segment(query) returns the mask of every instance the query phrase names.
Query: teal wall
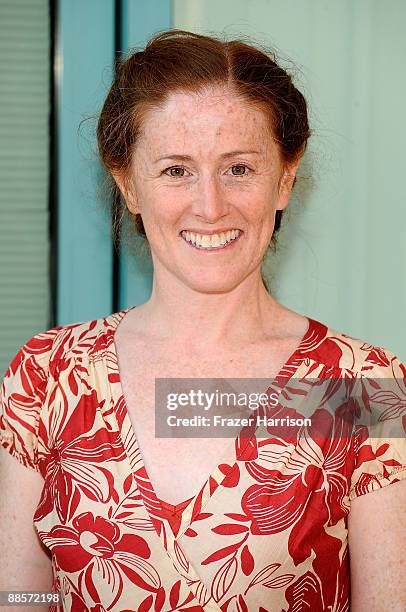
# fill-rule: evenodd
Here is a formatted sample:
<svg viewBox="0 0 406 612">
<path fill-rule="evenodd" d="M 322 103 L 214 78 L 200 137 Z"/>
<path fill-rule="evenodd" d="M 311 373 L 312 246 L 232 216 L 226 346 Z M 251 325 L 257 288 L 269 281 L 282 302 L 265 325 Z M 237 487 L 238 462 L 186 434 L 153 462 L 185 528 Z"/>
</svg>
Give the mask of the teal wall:
<svg viewBox="0 0 406 612">
<path fill-rule="evenodd" d="M 111 244 L 108 208 L 109 202 L 108 195 L 103 192 L 102 176 L 96 150 L 95 131 L 97 116 L 112 80 L 114 56 L 114 0 L 59 0 L 57 12 L 56 84 L 57 152 L 58 165 L 57 176 L 57 220 L 57 325 L 101 317 L 111 311 L 112 295 L 113 253 Z"/>
<path fill-rule="evenodd" d="M 233 37 L 244 34 L 279 51 L 289 68 L 289 58 L 296 66 L 299 83 L 308 98 L 314 134 L 311 141 L 302 174 L 313 176 L 313 187 L 309 194 L 309 181 L 306 177 L 290 206 L 289 222 L 283 228 L 278 256 L 268 265 L 278 299 L 290 308 L 318 319 L 335 328 L 375 344 L 386 346 L 406 360 L 406 200 L 403 183 L 404 165 L 406 74 L 404 63 L 406 55 L 406 1 L 383 2 L 376 0 L 258 0 L 173 0 L 173 27 Z"/>
<path fill-rule="evenodd" d="M 171 0 L 120 0 L 121 11 L 116 12 L 116 2 L 111 0 L 58 0 L 57 60 L 56 67 L 58 154 L 57 198 L 58 202 L 57 311 L 56 324 L 62 325 L 104 316 L 112 312 L 113 305 L 117 300 L 120 308 L 147 301 L 152 285 L 152 267 L 150 259 L 135 257 L 123 246 L 120 251 L 118 272 L 114 272 L 114 263 L 109 214 L 109 195 L 98 158 L 95 135 L 98 115 L 113 78 L 116 46 L 124 53 L 133 47 L 145 45 L 148 37 L 158 30 L 171 27 Z M 118 300 L 114 297 L 113 273 L 118 275 Z"/>
</svg>

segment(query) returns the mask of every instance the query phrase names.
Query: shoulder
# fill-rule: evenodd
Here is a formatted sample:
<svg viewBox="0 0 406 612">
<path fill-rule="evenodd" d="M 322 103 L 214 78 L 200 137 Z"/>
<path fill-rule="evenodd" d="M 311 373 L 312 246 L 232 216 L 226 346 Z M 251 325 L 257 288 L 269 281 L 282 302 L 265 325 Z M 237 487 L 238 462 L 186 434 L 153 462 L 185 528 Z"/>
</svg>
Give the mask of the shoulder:
<svg viewBox="0 0 406 612">
<path fill-rule="evenodd" d="M 54 391 L 50 392 L 56 380 L 60 381 L 61 373 L 67 377 L 77 361 L 86 361 L 106 350 L 113 339 L 115 329 L 125 310 L 106 317 L 59 326 L 35 334 L 20 348 L 11 361 L 2 380 L 0 388 L 0 444 L 26 466 L 40 472 L 42 452 L 47 445 L 47 432 L 40 415 L 46 410 Z"/>
<path fill-rule="evenodd" d="M 398 357 L 389 348 L 372 344 L 367 340 L 350 335 L 344 331 L 340 331 L 314 319 L 310 319 L 310 325 L 302 351 L 304 357 L 308 357 L 328 368 L 338 369 L 361 376 L 380 378 L 406 377 L 406 367 Z"/>
<path fill-rule="evenodd" d="M 120 311 L 100 318 L 87 320 L 59 326 L 38 333 L 33 336 L 21 347 L 9 366 L 9 373 L 14 373 L 19 366 L 23 363 L 29 367 L 36 363 L 46 370 L 53 371 L 61 361 L 73 357 L 80 359 L 90 359 L 99 353 L 107 349 L 113 341 L 115 330 L 125 311 Z"/>
<path fill-rule="evenodd" d="M 21 395 L 27 398 L 41 398 L 45 396 L 49 378 L 58 378 L 58 373 L 66 369 L 68 363 L 74 359 L 80 361 L 86 361 L 106 350 L 113 341 L 114 331 L 123 315 L 123 311 L 102 318 L 53 327 L 34 335 L 21 346 L 10 362 L 2 379 L 0 390 L 0 398 L 3 404 L 7 399 L 17 398 Z"/>
<path fill-rule="evenodd" d="M 334 414 L 348 417 L 352 427 L 351 451 L 347 454 L 351 467 L 349 498 L 351 502 L 356 498 L 384 487 L 406 477 L 405 437 L 406 375 L 406 367 L 395 353 L 387 347 L 376 345 L 368 341 L 330 327 L 313 319 L 302 352 L 302 358 L 309 359 L 308 371 L 315 378 L 338 379 L 333 386 L 328 380 L 327 387 L 330 408 L 338 411 Z"/>
</svg>

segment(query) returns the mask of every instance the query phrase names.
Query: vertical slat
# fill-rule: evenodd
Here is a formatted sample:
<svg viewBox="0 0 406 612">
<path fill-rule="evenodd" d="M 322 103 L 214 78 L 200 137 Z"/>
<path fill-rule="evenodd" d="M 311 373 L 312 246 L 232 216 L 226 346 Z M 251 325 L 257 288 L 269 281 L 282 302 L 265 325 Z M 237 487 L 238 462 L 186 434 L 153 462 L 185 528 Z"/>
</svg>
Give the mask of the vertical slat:
<svg viewBox="0 0 406 612">
<path fill-rule="evenodd" d="M 48 0 L 38 0 L 34 3 L 9 0 L 1 0 L 0 5 L 0 246 L 0 381 L 18 349 L 32 336 L 50 327 L 49 237 L 48 186 L 49 158 L 49 130 L 48 121 L 50 106 L 49 84 L 50 28 Z"/>
<path fill-rule="evenodd" d="M 95 141 L 95 133 L 97 117 L 111 81 L 114 63 L 114 0 L 59 0 L 58 11 L 58 43 L 56 65 L 58 148 L 58 251 L 57 272 L 58 280 L 57 303 L 57 323 L 62 325 L 103 316 L 111 312 L 112 296 L 112 252 L 109 213 L 109 194 L 103 192 L 103 182 Z"/>
<path fill-rule="evenodd" d="M 131 0 L 122 0 L 122 30 L 121 34 L 122 50 L 126 51 L 131 48 L 144 46 L 151 35 L 156 32 L 171 27 L 171 0 L 139 0 L 135 3 Z M 152 267 L 150 259 L 131 255 L 126 248 L 121 248 L 120 279 L 120 299 L 121 309 L 133 305 L 143 303 L 149 298 L 152 285 Z"/>
</svg>

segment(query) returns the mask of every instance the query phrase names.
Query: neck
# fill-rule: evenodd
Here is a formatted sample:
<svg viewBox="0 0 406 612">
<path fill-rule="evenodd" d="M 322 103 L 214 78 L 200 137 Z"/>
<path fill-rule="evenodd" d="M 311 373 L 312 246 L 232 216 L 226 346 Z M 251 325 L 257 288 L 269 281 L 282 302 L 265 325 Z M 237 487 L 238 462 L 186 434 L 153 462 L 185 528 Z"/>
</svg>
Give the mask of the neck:
<svg viewBox="0 0 406 612">
<path fill-rule="evenodd" d="M 239 345 L 250 344 L 261 341 L 270 335 L 277 327 L 284 309 L 265 289 L 260 274 L 248 277 L 236 287 L 228 291 L 219 293 L 208 293 L 195 290 L 176 280 L 168 286 L 158 281 L 155 276 L 150 299 L 138 308 L 138 326 L 141 333 L 159 340 L 168 340 L 189 348 L 197 352 L 233 348 Z"/>
</svg>

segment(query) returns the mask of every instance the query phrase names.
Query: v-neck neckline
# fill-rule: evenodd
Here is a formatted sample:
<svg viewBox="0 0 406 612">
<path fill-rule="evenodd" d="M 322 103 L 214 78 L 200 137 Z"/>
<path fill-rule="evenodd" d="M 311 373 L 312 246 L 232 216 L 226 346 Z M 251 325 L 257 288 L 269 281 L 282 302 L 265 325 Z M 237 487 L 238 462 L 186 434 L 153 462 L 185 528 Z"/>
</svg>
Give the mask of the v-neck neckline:
<svg viewBox="0 0 406 612">
<path fill-rule="evenodd" d="M 258 426 L 253 429 L 251 438 L 245 435 L 241 440 L 241 434 L 246 427 L 241 428 L 237 436 L 233 440 L 232 445 L 227 445 L 227 451 L 198 492 L 186 501 L 189 502 L 183 507 L 181 526 L 175 536 L 171 528 L 162 532 L 165 517 L 165 506 L 157 495 L 147 472 L 141 450 L 138 444 L 137 435 L 130 417 L 123 389 L 119 367 L 118 355 L 115 342 L 115 334 L 120 323 L 128 312 L 138 307 L 132 306 L 107 316 L 103 319 L 108 328 L 106 333 L 110 335 L 109 344 L 110 359 L 105 360 L 109 374 L 108 379 L 114 400 L 114 410 L 118 410 L 118 404 L 121 415 L 120 433 L 126 455 L 133 467 L 130 457 L 136 457 L 137 467 L 132 472 L 137 484 L 146 511 L 158 535 L 162 539 L 166 550 L 169 544 L 179 540 L 222 483 L 238 465 L 238 461 L 243 457 L 244 462 L 255 460 L 250 458 L 250 444 Z M 298 344 L 280 369 L 277 376 L 270 378 L 274 384 L 269 384 L 268 389 L 277 385 L 279 391 L 285 386 L 298 370 L 303 360 L 301 354 L 304 350 L 307 358 L 309 350 L 314 341 L 316 328 L 321 325 L 317 320 L 307 316 L 308 327 Z M 176 507 L 182 506 L 185 502 L 170 505 Z M 122 435 L 123 428 L 127 434 Z M 228 471 L 224 466 L 230 467 Z"/>
</svg>

